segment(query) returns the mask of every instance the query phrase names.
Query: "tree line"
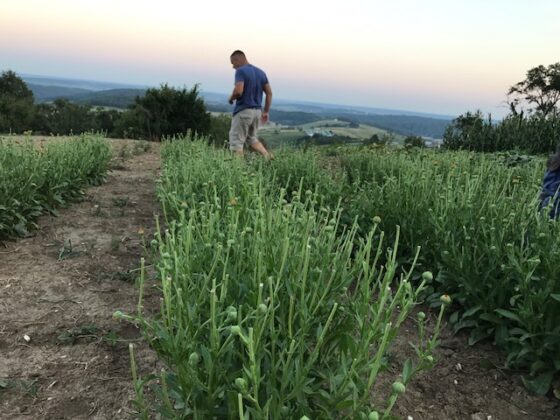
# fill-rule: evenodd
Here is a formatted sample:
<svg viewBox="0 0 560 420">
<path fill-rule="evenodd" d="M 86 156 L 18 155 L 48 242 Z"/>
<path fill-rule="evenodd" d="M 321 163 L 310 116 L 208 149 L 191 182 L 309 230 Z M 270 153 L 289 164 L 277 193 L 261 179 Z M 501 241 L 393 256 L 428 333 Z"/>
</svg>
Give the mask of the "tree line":
<svg viewBox="0 0 560 420">
<path fill-rule="evenodd" d="M 546 66 L 540 65 L 527 71 L 525 79 L 517 83 L 507 91 L 510 113 L 501 121 L 493 121 L 491 116 L 486 117 L 479 111 L 465 113 L 453 120 L 446 130 L 443 139 L 443 147 L 454 150 L 460 149 L 484 152 L 495 152 L 516 149 L 526 152 L 536 154 L 553 152 L 560 141 L 560 62 Z"/>
<path fill-rule="evenodd" d="M 0 133 L 8 133 L 19 134 L 30 131 L 37 134 L 52 135 L 66 135 L 90 131 L 103 132 L 109 137 L 155 140 L 159 140 L 166 136 L 183 135 L 207 135 L 213 143 L 222 144 L 227 140 L 230 122 L 229 116 L 212 116 L 208 111 L 197 85 L 189 89 L 184 88 L 180 89 L 163 84 L 158 88 L 147 89 L 143 96 L 137 96 L 132 104 L 124 110 L 120 110 L 74 103 L 64 99 L 57 99 L 50 103 L 35 103 L 33 93 L 26 84 L 14 71 L 3 71 L 0 77 Z"/>
</svg>

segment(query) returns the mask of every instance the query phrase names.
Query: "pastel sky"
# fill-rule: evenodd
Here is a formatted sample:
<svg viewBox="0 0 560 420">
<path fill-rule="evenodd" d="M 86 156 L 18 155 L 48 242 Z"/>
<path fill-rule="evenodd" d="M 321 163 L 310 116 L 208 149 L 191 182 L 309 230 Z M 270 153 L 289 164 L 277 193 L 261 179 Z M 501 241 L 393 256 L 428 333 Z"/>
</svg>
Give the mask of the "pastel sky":
<svg viewBox="0 0 560 420">
<path fill-rule="evenodd" d="M 547 65 L 560 61 L 560 0 L 324 0 L 320 1 L 288 0 L 269 2 L 259 0 L 225 1 L 199 0 L 195 2 L 168 0 L 0 0 L 0 70 L 10 69 L 19 73 L 158 86 L 162 82 L 181 87 L 200 83 L 202 90 L 229 93 L 233 83 L 233 72 L 228 57 L 234 49 L 244 49 L 250 62 L 266 70 L 276 98 L 398 109 L 456 115 L 477 108 L 497 116 L 505 114 L 505 93 L 510 86 L 524 78 L 527 70 L 540 64 Z"/>
</svg>

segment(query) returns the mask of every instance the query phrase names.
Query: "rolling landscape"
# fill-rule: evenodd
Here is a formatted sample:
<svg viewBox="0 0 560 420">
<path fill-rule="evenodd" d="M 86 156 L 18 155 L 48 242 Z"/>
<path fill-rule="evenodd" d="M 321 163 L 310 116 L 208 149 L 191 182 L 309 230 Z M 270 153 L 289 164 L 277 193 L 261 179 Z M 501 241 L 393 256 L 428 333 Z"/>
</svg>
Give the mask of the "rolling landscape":
<svg viewBox="0 0 560 420">
<path fill-rule="evenodd" d="M 418 136 L 430 139 L 441 139 L 446 128 L 454 117 L 446 115 L 427 114 L 379 108 L 356 107 L 275 99 L 270 121 L 279 127 L 269 127 L 263 130 L 263 138 L 272 144 L 279 145 L 286 141 L 291 142 L 301 138 L 306 134 L 298 135 L 312 123 L 317 127 L 328 128 L 329 121 L 336 118 L 341 118 L 347 121 L 341 123 L 346 129 L 334 129 L 334 133 L 349 137 L 357 142 L 370 138 L 374 134 L 394 135 L 393 141 L 401 142 L 405 136 Z M 22 76 L 33 93 L 37 102 L 50 102 L 62 98 L 78 104 L 123 109 L 133 104 L 135 97 L 143 95 L 148 87 L 134 86 L 123 84 L 56 78 L 40 76 Z M 227 94 L 201 91 L 209 111 L 221 113 L 231 113 L 232 107 L 227 104 Z M 348 127 L 353 122 L 361 127 Z"/>
<path fill-rule="evenodd" d="M 439 0 L 384 2 L 272 2 L 165 2 L 52 0 L 0 2 L 0 400 L 0 419 L 128 420 L 560 420 L 560 63 L 557 56 L 559 1 L 545 0 L 538 3 L 476 0 L 461 3 Z"/>
</svg>

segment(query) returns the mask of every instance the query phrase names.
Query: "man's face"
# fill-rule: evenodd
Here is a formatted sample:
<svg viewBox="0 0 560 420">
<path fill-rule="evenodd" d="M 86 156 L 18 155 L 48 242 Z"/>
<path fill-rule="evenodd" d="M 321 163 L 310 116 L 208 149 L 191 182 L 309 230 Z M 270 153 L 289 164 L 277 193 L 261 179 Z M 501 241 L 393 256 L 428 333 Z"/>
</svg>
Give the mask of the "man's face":
<svg viewBox="0 0 560 420">
<path fill-rule="evenodd" d="M 238 55 L 233 55 L 235 56 L 230 57 L 230 60 L 232 65 L 234 69 L 241 67 L 242 63 L 242 57 Z"/>
</svg>

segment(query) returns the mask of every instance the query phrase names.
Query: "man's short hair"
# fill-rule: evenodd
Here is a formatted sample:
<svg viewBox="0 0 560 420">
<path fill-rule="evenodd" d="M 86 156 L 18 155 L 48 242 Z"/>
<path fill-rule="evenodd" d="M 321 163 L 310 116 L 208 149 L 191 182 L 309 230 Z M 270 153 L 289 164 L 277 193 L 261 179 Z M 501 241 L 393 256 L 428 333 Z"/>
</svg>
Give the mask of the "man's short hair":
<svg viewBox="0 0 560 420">
<path fill-rule="evenodd" d="M 239 50 L 235 50 L 231 55 L 230 57 L 236 56 L 240 56 L 245 57 L 245 55 L 243 51 Z"/>
</svg>

